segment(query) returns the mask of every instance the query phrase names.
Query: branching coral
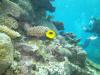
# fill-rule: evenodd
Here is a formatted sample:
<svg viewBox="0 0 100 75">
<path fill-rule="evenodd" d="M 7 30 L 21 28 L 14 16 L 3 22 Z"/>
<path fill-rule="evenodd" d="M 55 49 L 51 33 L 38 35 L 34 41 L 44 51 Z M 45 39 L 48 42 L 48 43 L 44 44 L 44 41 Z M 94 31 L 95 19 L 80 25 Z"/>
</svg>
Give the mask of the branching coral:
<svg viewBox="0 0 100 75">
<path fill-rule="evenodd" d="M 19 33 L 11 29 L 6 26 L 0 26 L 0 32 L 2 32 L 8 35 L 13 39 L 21 36 Z"/>
</svg>

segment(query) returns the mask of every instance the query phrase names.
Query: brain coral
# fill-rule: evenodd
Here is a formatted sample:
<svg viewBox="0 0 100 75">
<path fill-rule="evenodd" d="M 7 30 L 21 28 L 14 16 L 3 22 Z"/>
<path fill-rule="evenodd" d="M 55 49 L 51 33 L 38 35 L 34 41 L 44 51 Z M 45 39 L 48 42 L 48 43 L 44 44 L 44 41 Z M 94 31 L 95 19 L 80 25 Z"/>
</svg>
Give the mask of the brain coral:
<svg viewBox="0 0 100 75">
<path fill-rule="evenodd" d="M 39 37 L 44 36 L 46 31 L 51 30 L 47 27 L 43 26 L 33 26 L 35 27 L 31 27 L 27 29 L 27 35 L 34 36 L 38 36 Z"/>
<path fill-rule="evenodd" d="M 0 25 L 4 25 L 10 28 L 17 29 L 18 27 L 18 22 L 14 19 L 12 17 L 4 16 L 0 16 Z"/>
</svg>

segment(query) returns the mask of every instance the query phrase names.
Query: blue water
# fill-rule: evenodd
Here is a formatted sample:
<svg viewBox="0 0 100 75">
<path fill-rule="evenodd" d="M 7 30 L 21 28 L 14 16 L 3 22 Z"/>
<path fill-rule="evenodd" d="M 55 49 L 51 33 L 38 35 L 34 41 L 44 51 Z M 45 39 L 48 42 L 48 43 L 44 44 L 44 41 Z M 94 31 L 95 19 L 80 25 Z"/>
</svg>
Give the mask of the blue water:
<svg viewBox="0 0 100 75">
<path fill-rule="evenodd" d="M 54 15 L 55 16 L 54 20 L 64 22 L 65 28 L 65 32 L 72 32 L 78 36 L 79 38 L 81 37 L 83 42 L 84 41 L 88 38 L 88 37 L 92 35 L 93 34 L 86 33 L 84 32 L 83 27 L 87 25 L 88 25 L 89 21 L 92 16 L 99 17 L 100 17 L 100 0 L 55 0 L 55 2 L 53 2 L 54 6 L 56 7 L 56 11 L 51 15 Z M 99 55 L 100 51 L 100 49 L 99 45 L 100 47 L 100 42 L 97 42 L 97 40 L 99 40 L 100 40 L 100 39 L 97 39 L 91 42 L 91 44 L 87 47 L 89 48 L 84 49 L 87 51 L 88 55 L 88 57 L 92 60 L 97 63 L 100 63 L 100 53 Z M 92 42 L 95 44 L 93 46 Z M 96 44 L 98 45 L 95 45 Z"/>
</svg>

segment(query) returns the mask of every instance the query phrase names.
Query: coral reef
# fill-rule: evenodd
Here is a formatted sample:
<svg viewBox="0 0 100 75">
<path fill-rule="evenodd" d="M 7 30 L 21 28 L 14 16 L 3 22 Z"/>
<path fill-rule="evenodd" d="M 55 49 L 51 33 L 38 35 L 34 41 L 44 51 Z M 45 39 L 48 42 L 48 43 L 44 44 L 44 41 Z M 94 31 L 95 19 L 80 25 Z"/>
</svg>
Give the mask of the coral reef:
<svg viewBox="0 0 100 75">
<path fill-rule="evenodd" d="M 21 57 L 23 57 L 19 60 L 21 61 L 17 61 L 18 65 L 17 64 L 16 69 L 19 65 L 19 67 L 24 67 L 24 69 L 22 69 L 20 68 L 21 71 L 20 74 L 28 75 L 26 74 L 35 75 L 42 75 L 40 74 L 47 75 L 95 75 L 94 73 L 95 71 L 91 69 L 88 69 L 86 65 L 86 54 L 80 47 L 69 44 L 67 41 L 63 41 L 62 43 L 62 45 L 60 41 L 62 41 L 61 39 L 65 40 L 62 38 L 64 37 L 59 36 L 61 37 L 58 37 L 52 41 L 51 41 L 47 44 L 46 40 L 44 45 L 44 42 L 42 40 L 38 40 L 38 42 L 41 44 L 36 46 L 38 46 L 38 48 L 34 46 L 37 44 L 33 43 L 29 44 L 31 45 L 27 44 L 23 43 L 24 44 L 19 43 L 14 45 L 18 47 L 14 47 L 21 53 Z M 19 73 L 19 72 L 20 71 L 16 72 Z M 48 45 L 45 45 L 46 44 Z M 23 65 L 24 64 L 26 65 Z"/>
<path fill-rule="evenodd" d="M 35 27 L 31 27 L 27 29 L 27 35 L 40 37 L 43 36 L 45 36 L 46 31 L 51 30 L 47 27 L 43 26 L 33 26 Z"/>
<path fill-rule="evenodd" d="M 1 9 L 0 7 L 0 13 L 3 14 L 10 14 L 14 16 L 18 17 L 23 13 L 25 13 L 25 11 L 16 4 L 13 2 L 9 0 L 2 0 L 0 5 Z"/>
<path fill-rule="evenodd" d="M 19 33 L 11 29 L 6 26 L 0 26 L 0 32 L 2 32 L 6 34 L 12 38 L 13 39 L 21 36 Z"/>
<path fill-rule="evenodd" d="M 77 45 L 77 43 L 79 43 L 81 39 L 79 39 L 81 38 L 77 39 L 75 34 L 69 32 L 67 33 L 62 32 L 61 35 L 64 36 L 67 41 L 72 44 Z"/>
<path fill-rule="evenodd" d="M 42 1 L 32 0 L 34 1 L 31 0 L 33 4 L 36 8 L 36 10 L 40 10 L 40 8 L 44 10 L 44 9 L 50 11 L 50 12 L 54 12 L 55 10 L 55 6 L 54 8 L 50 2 L 50 0 L 40 0 Z"/>
<path fill-rule="evenodd" d="M 33 21 L 35 20 L 35 22 L 44 18 L 45 16 L 46 18 L 46 11 L 54 12 L 55 11 L 55 7 L 53 7 L 52 3 L 51 5 L 51 0 L 43 0 L 39 1 L 35 0 L 19 0 L 17 1 L 11 0 L 17 4 L 26 11 L 27 11 L 27 14 L 29 18 L 30 16 L 30 20 Z"/>
<path fill-rule="evenodd" d="M 2 25 L 6 26 L 10 28 L 17 29 L 18 27 L 18 22 L 14 19 L 10 17 L 6 16 L 0 16 L 0 25 Z"/>
<path fill-rule="evenodd" d="M 59 22 L 53 21 L 53 23 L 57 29 L 58 30 L 64 30 L 64 24 L 61 22 Z"/>
<path fill-rule="evenodd" d="M 77 44 L 79 41 L 74 34 L 70 33 L 69 33 L 62 35 L 62 36 L 58 34 L 58 30 L 62 30 L 63 28 L 63 24 L 61 23 L 56 22 L 54 23 L 53 22 L 48 20 L 47 17 L 46 11 L 54 12 L 55 9 L 50 2 L 54 0 L 39 0 L 41 1 L 35 0 L 1 0 L 0 7 L 0 75 L 97 75 L 95 69 L 90 66 L 86 59 L 87 59 L 87 55 L 86 53 L 81 47 L 77 46 Z M 61 29 L 56 30 L 57 26 L 54 25 L 55 24 L 59 26 L 58 28 L 61 26 Z M 51 33 L 52 31 L 53 35 L 51 37 Z M 50 38 L 54 40 L 47 39 Z M 39 38 L 42 37 L 42 39 Z M 47 31 L 47 36 L 46 34 Z M 44 38 L 47 37 L 49 38 Z"/>
<path fill-rule="evenodd" d="M 0 33 L 0 75 L 1 75 L 8 69 L 6 68 L 10 68 L 9 67 L 13 61 L 13 49 L 14 51 L 13 47 L 10 37 L 3 33 Z"/>
<path fill-rule="evenodd" d="M 58 31 L 53 23 L 46 20 L 40 20 L 39 22 L 39 26 L 40 25 L 48 27 L 53 30 L 57 33 Z"/>
</svg>

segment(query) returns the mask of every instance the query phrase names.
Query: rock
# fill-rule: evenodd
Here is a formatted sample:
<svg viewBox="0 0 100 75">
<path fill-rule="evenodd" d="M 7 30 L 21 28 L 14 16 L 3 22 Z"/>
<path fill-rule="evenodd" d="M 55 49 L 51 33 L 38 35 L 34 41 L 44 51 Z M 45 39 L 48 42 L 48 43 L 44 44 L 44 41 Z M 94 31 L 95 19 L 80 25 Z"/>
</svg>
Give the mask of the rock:
<svg viewBox="0 0 100 75">
<path fill-rule="evenodd" d="M 86 61 L 88 66 L 89 66 L 97 70 L 98 71 L 100 71 L 100 64 L 96 64 L 90 60 L 88 58 Z"/>
<path fill-rule="evenodd" d="M 61 56 L 62 55 L 69 58 L 72 57 L 72 54 L 68 49 L 64 48 L 60 48 L 59 51 L 60 54 L 61 52 Z"/>
<path fill-rule="evenodd" d="M 72 54 L 72 57 L 69 59 L 71 63 L 73 63 L 81 67 L 85 67 L 86 54 L 86 52 L 81 48 L 77 46 L 74 46 L 70 48 L 69 49 Z"/>
<path fill-rule="evenodd" d="M 0 75 L 10 66 L 13 60 L 13 47 L 10 37 L 3 33 L 0 33 Z"/>
<path fill-rule="evenodd" d="M 86 56 L 87 56 L 86 52 L 82 50 L 81 52 L 80 50 L 77 54 L 77 59 L 79 60 L 76 60 L 80 63 L 78 65 L 82 67 L 84 67 L 86 63 L 85 64 L 86 60 Z"/>
<path fill-rule="evenodd" d="M 16 43 L 15 46 L 16 50 L 17 48 L 19 52 L 20 50 L 21 53 L 25 53 L 24 52 L 29 54 L 34 52 L 39 49 L 37 45 L 34 45 L 32 46 L 26 43 Z"/>
</svg>

